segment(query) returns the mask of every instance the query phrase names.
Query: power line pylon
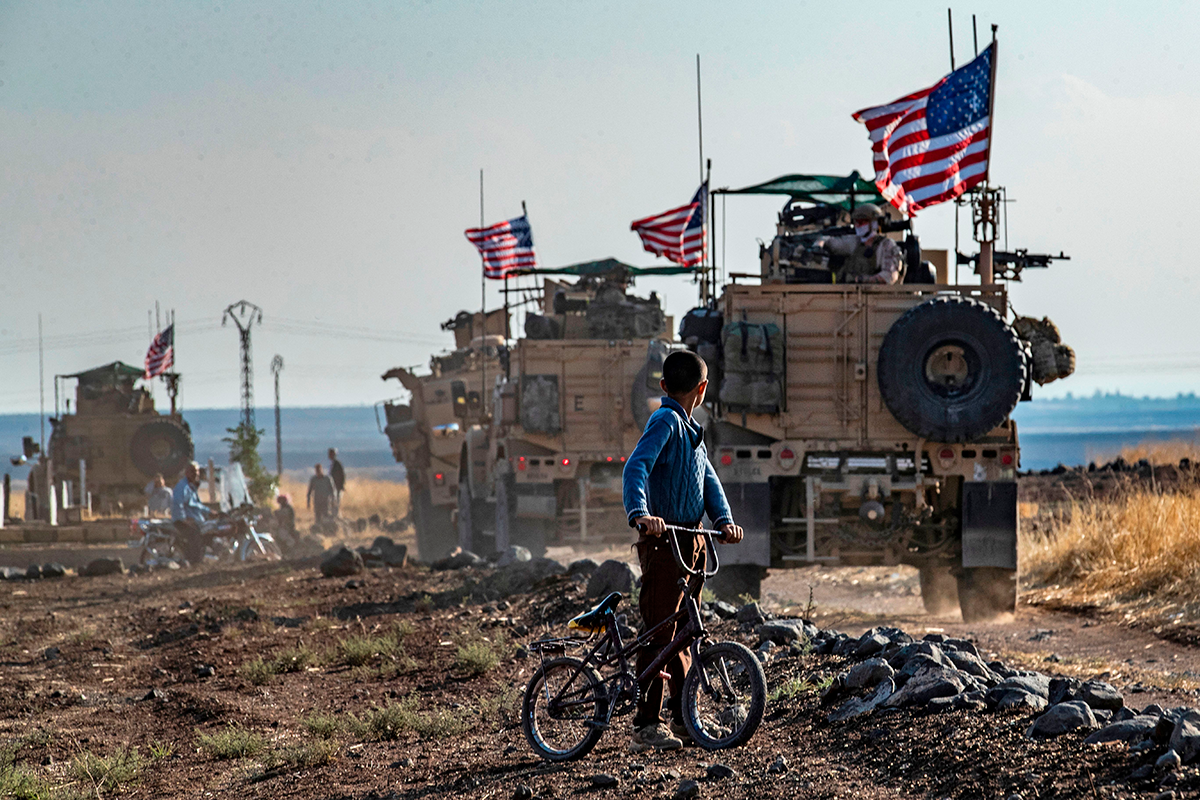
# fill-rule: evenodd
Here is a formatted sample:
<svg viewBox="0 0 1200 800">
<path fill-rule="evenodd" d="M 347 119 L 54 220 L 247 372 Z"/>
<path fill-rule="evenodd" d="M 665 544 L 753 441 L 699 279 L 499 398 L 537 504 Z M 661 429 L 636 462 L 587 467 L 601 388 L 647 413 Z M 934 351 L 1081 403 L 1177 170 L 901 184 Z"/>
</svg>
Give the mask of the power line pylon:
<svg viewBox="0 0 1200 800">
<path fill-rule="evenodd" d="M 262 309 L 255 304 L 242 300 L 227 307 L 223 313 L 222 326 L 231 319 L 238 329 L 240 336 L 241 366 L 241 398 L 242 424 L 247 431 L 254 431 L 253 376 L 251 345 L 251 328 L 255 322 L 262 324 Z"/>
<path fill-rule="evenodd" d="M 281 422 L 280 401 L 280 374 L 284 366 L 284 361 L 281 355 L 276 354 L 273 358 L 270 367 L 272 373 L 274 377 L 274 399 L 276 451 L 277 476 L 281 478 L 282 474 Z"/>
</svg>

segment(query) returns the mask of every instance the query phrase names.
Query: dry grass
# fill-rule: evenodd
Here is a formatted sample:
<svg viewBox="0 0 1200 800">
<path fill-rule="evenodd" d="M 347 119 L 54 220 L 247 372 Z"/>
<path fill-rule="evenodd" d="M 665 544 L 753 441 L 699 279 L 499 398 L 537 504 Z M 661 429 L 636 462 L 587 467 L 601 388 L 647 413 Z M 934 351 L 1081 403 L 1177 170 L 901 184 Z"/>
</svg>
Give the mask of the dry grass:
<svg viewBox="0 0 1200 800">
<path fill-rule="evenodd" d="M 409 492 L 407 484 L 395 482 L 348 476 L 340 510 L 340 517 L 350 520 L 370 517 L 376 513 L 384 520 L 394 520 L 407 516 L 409 509 Z M 305 508 L 307 482 L 302 483 L 285 475 L 282 481 L 280 490 L 290 495 L 297 512 L 297 524 L 305 528 L 313 523 L 313 513 Z"/>
<path fill-rule="evenodd" d="M 1022 537 L 1022 562 L 1027 581 L 1066 590 L 1075 601 L 1108 604 L 1114 601 L 1192 605 L 1200 596 L 1200 486 L 1191 486 L 1175 492 L 1164 492 L 1148 488 L 1130 488 L 1108 499 L 1077 502 L 1047 533 Z"/>
<path fill-rule="evenodd" d="M 1182 458 L 1187 458 L 1194 462 L 1200 462 L 1200 430 L 1191 438 L 1182 438 L 1158 441 L 1144 441 L 1135 445 L 1125 446 L 1115 453 L 1111 451 L 1088 452 L 1089 458 L 1099 464 L 1115 459 L 1119 454 L 1126 462 L 1135 463 L 1144 459 L 1155 465 L 1177 464 Z"/>
</svg>

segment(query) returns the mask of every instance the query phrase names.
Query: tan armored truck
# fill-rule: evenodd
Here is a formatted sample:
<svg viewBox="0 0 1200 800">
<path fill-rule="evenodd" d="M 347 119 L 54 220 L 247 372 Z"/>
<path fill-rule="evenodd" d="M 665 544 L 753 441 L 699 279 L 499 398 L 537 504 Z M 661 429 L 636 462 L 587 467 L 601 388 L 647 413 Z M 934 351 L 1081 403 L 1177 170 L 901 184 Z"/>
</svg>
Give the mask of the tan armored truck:
<svg viewBox="0 0 1200 800">
<path fill-rule="evenodd" d="M 461 544 L 478 552 L 503 551 L 515 543 L 540 554 L 548 544 L 567 545 L 630 539 L 621 496 L 621 471 L 648 418 L 658 406 L 662 360 L 677 344 L 671 344 L 672 319 L 664 315 L 657 295 L 641 298 L 629 292 L 633 276 L 644 272 L 610 259 L 578 266 L 575 283 L 545 278 L 536 312 L 525 316 L 525 334 L 508 353 L 508 369 L 495 388 L 492 424 L 468 430 L 460 458 L 461 493 L 458 518 Z"/>
<path fill-rule="evenodd" d="M 763 269 L 757 285 L 727 284 L 719 303 L 691 312 L 682 329 L 684 340 L 710 363 L 708 449 L 746 538 L 738 547 L 722 547 L 722 593 L 756 592 L 765 569 L 819 564 L 880 565 L 905 563 L 918 567 L 923 600 L 930 613 L 944 613 L 960 605 L 965 620 L 972 621 L 1014 610 L 1018 524 L 1016 471 L 1021 459 L 1016 425 L 1009 416 L 1032 386 L 1071 374 L 1075 359 L 1050 322 L 1010 317 L 1005 284 L 948 285 L 945 265 L 922 262 L 920 247 L 909 234 L 902 245 L 907 281 L 915 274 L 925 281 L 882 285 L 833 282 L 839 263 L 816 243 L 849 231 L 819 227 L 847 221 L 847 207 L 788 207 L 781 216 L 776 240 L 763 247 Z M 996 252 L 996 278 L 1018 279 L 1023 266 L 1044 266 L 1049 257 Z"/>
<path fill-rule="evenodd" d="M 484 420 L 483 385 L 491 386 L 502 372 L 501 359 L 507 324 L 503 308 L 487 314 L 486 336 L 481 315 L 462 312 L 441 326 L 455 333 L 456 350 L 431 357 L 428 374 L 419 374 L 415 368 L 394 368 L 382 376 L 385 381 L 395 377 L 410 394 L 408 400 L 389 400 L 381 403 L 386 423 L 381 427 L 389 440 L 396 461 L 405 465 L 410 494 L 411 518 L 416 529 L 419 557 L 428 563 L 448 555 L 458 542 L 455 520 L 459 489 L 459 460 L 466 431 Z"/>
<path fill-rule="evenodd" d="M 64 510 L 59 520 L 79 515 L 91 496 L 91 511 L 104 516 L 140 511 L 146 503 L 145 486 L 159 473 L 172 486 L 194 456 L 194 447 L 189 426 L 175 409 L 174 399 L 178 376 L 168 386 L 173 399 L 171 413 L 159 414 L 149 391 L 136 383 L 143 378 L 143 370 L 119 361 L 79 373 L 56 377 L 56 381 L 76 379 L 74 413 L 69 399 L 65 401 L 66 411 L 51 418 L 52 432 L 45 455 L 30 470 L 26 510 L 28 518 L 49 521 L 49 489 L 53 485 L 57 505 Z"/>
</svg>

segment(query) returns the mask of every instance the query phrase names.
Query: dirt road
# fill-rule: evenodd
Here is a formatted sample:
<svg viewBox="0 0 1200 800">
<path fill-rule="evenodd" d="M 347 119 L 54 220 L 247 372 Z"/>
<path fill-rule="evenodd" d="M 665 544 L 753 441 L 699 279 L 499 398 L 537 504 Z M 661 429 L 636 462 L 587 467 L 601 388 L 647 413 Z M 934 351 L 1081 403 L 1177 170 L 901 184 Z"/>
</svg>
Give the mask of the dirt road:
<svg viewBox="0 0 1200 800">
<path fill-rule="evenodd" d="M 501 601 L 468 598 L 488 573 L 433 573 L 414 568 L 368 572 L 353 581 L 322 578 L 311 565 L 244 565 L 131 576 L 0 584 L 0 737 L 8 746 L 0 781 L 26 780 L 39 790 L 134 797 L 409 798 L 434 797 L 672 797 L 683 780 L 697 779 L 701 796 L 720 797 L 1092 797 L 1156 796 L 1158 783 L 1126 783 L 1129 774 L 1146 759 L 1122 746 L 1084 746 L 1081 733 L 1037 743 L 1024 738 L 1029 716 L 965 712 L 894 711 L 834 725 L 813 688 L 846 666 L 834 656 L 796 655 L 767 664 L 769 687 L 785 691 L 769 705 L 767 718 L 749 746 L 715 754 L 692 748 L 670 754 L 628 755 L 627 720 L 618 719 L 593 753 L 579 763 L 549 766 L 533 758 L 516 723 L 520 692 L 534 665 L 512 646 L 547 631 L 564 632 L 566 619 L 586 606 L 581 582 L 563 576 Z M 1196 651 L 1117 624 L 1024 608 L 1013 622 L 981 628 L 920 615 L 914 576 L 902 570 L 795 571 L 768 578 L 765 590 L 777 609 L 803 607 L 812 584 L 817 623 L 854 633 L 887 620 L 920 637 L 927 628 L 976 637 L 981 649 L 1052 672 L 1109 676 L 1132 704 L 1196 702 L 1186 675 L 1197 663 Z M 1200 789 L 1200 774 L 1186 766 L 1176 790 Z M 747 638 L 729 621 L 717 626 L 715 638 Z M 733 778 L 708 778 L 707 767 L 719 762 L 733 769 Z M 597 773 L 616 778 L 615 787 L 594 788 Z M 1139 683 L 1152 690 L 1129 695 Z"/>
</svg>

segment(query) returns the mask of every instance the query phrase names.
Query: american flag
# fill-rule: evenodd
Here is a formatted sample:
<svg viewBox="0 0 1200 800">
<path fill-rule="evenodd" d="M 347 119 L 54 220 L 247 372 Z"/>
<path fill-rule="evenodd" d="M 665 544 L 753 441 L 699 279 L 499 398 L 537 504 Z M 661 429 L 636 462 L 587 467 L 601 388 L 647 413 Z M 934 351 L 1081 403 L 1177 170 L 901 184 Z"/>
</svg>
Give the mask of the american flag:
<svg viewBox="0 0 1200 800">
<path fill-rule="evenodd" d="M 646 251 L 666 258 L 675 263 L 685 266 L 696 266 L 703 263 L 707 244 L 705 217 L 708 195 L 708 185 L 706 181 L 699 188 L 692 200 L 687 204 L 656 215 L 633 221 L 630 226 L 640 237 Z"/>
<path fill-rule="evenodd" d="M 158 333 L 152 341 L 145 358 L 145 375 L 147 379 L 166 373 L 174 364 L 173 341 L 173 323 Z"/>
<path fill-rule="evenodd" d="M 920 209 L 955 198 L 987 178 L 989 157 L 991 99 L 996 47 L 994 42 L 968 64 L 952 72 L 934 85 L 885 105 L 867 108 L 854 113 L 852 118 L 867 125 L 874 155 L 875 182 L 882 195 L 899 210 L 911 214 Z"/>
<path fill-rule="evenodd" d="M 465 235 L 479 251 L 483 259 L 486 278 L 500 279 L 524 269 L 536 268 L 536 259 L 530 225 L 526 216 L 522 216 L 485 228 L 469 229 L 465 231 Z"/>
</svg>

